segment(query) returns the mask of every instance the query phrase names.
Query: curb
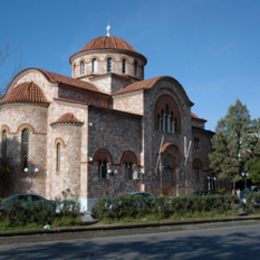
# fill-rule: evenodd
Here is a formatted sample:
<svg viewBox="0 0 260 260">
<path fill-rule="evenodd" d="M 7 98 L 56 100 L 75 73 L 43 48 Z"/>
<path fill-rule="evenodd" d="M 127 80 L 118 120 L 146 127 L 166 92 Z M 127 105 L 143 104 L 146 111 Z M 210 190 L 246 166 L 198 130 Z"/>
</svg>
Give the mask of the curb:
<svg viewBox="0 0 260 260">
<path fill-rule="evenodd" d="M 126 224 L 114 224 L 98 226 L 81 226 L 71 227 L 57 228 L 49 230 L 41 230 L 43 229 L 38 230 L 24 231 L 0 232 L 0 237 L 9 237 L 20 236 L 33 235 L 52 234 L 63 233 L 86 232 L 98 231 L 115 230 L 134 229 L 154 227 L 178 226 L 180 226 L 195 224 L 217 223 L 234 222 L 241 221 L 256 220 L 260 220 L 260 216 L 255 216 L 251 217 L 247 216 L 242 216 L 240 217 L 234 217 L 219 219 L 202 219 L 186 221 L 164 222 L 165 223 L 155 222 L 148 223 Z"/>
</svg>

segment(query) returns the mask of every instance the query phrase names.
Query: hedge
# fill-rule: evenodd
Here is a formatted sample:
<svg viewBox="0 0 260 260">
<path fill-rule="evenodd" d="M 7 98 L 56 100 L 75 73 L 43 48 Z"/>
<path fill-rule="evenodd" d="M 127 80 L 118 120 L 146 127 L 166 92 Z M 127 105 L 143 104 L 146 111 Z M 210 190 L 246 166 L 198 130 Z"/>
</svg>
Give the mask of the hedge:
<svg viewBox="0 0 260 260">
<path fill-rule="evenodd" d="M 208 212 L 213 211 L 220 214 L 233 209 L 234 204 L 238 200 L 233 196 L 229 195 L 221 196 L 223 195 L 207 196 L 185 196 L 181 197 L 165 196 L 160 196 L 154 200 L 150 198 L 145 198 L 137 196 L 133 196 L 123 195 L 125 196 L 111 197 L 99 200 L 93 208 L 92 211 L 92 216 L 101 220 L 107 219 L 108 220 L 114 220 L 121 219 L 126 217 L 135 218 L 151 214 L 155 214 L 160 218 L 168 218 L 174 215 L 183 215 L 188 213 L 203 212 Z"/>
</svg>

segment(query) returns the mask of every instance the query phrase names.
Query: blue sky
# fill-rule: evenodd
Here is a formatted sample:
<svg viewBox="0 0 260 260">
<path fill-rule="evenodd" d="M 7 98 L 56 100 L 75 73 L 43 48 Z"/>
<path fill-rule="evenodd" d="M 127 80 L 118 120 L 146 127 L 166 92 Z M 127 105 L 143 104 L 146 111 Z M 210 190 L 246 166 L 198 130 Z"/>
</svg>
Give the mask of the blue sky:
<svg viewBox="0 0 260 260">
<path fill-rule="evenodd" d="M 104 35 L 107 22 L 112 25 L 112 34 L 122 38 L 129 42 L 136 50 L 147 57 L 148 63 L 145 68 L 145 79 L 161 75 L 168 75 L 174 77 L 182 84 L 191 100 L 195 103 L 193 112 L 208 120 L 207 128 L 214 130 L 218 120 L 225 115 L 229 106 L 239 98 L 248 108 L 253 119 L 260 117 L 260 0 L 254 0 L 126 0 L 10 0 L 0 0 L 0 51 L 8 45 L 10 54 L 4 65 L 0 66 L 0 87 L 4 88 L 14 73 L 27 67 L 40 67 L 61 74 L 70 75 L 71 69 L 68 60 L 69 56 L 81 49 L 86 43 L 97 36 Z"/>
</svg>

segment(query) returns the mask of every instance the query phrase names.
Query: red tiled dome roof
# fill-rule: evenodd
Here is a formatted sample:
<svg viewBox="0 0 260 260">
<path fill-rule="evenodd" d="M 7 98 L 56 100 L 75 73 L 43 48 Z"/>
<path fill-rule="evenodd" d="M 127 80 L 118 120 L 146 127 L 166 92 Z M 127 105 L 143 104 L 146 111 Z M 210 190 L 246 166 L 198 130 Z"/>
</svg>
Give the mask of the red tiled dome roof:
<svg viewBox="0 0 260 260">
<path fill-rule="evenodd" d="M 58 120 L 52 124 L 72 124 L 81 125 L 82 123 L 83 122 L 79 121 L 73 113 L 66 113 L 64 114 L 58 118 Z"/>
<path fill-rule="evenodd" d="M 2 103 L 38 103 L 42 105 L 47 105 L 49 104 L 43 92 L 39 86 L 33 82 L 29 82 L 25 82 L 20 84 L 14 88 L 10 90 L 2 100 Z"/>
<path fill-rule="evenodd" d="M 108 49 L 127 50 L 132 52 L 136 52 L 134 48 L 128 43 L 124 40 L 120 38 L 113 36 L 102 36 L 92 40 L 87 44 L 83 47 L 81 51 L 95 50 L 98 49 Z"/>
</svg>

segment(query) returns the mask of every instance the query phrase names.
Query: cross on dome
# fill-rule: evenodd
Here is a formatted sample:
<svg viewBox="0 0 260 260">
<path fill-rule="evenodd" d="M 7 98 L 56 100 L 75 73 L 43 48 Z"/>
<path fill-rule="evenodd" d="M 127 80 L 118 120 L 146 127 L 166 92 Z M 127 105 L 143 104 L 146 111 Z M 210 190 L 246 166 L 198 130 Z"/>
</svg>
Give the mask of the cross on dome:
<svg viewBox="0 0 260 260">
<path fill-rule="evenodd" d="M 110 24 L 107 24 L 106 29 L 107 32 L 106 35 L 108 38 L 110 36 L 110 32 L 111 28 Z"/>
</svg>

